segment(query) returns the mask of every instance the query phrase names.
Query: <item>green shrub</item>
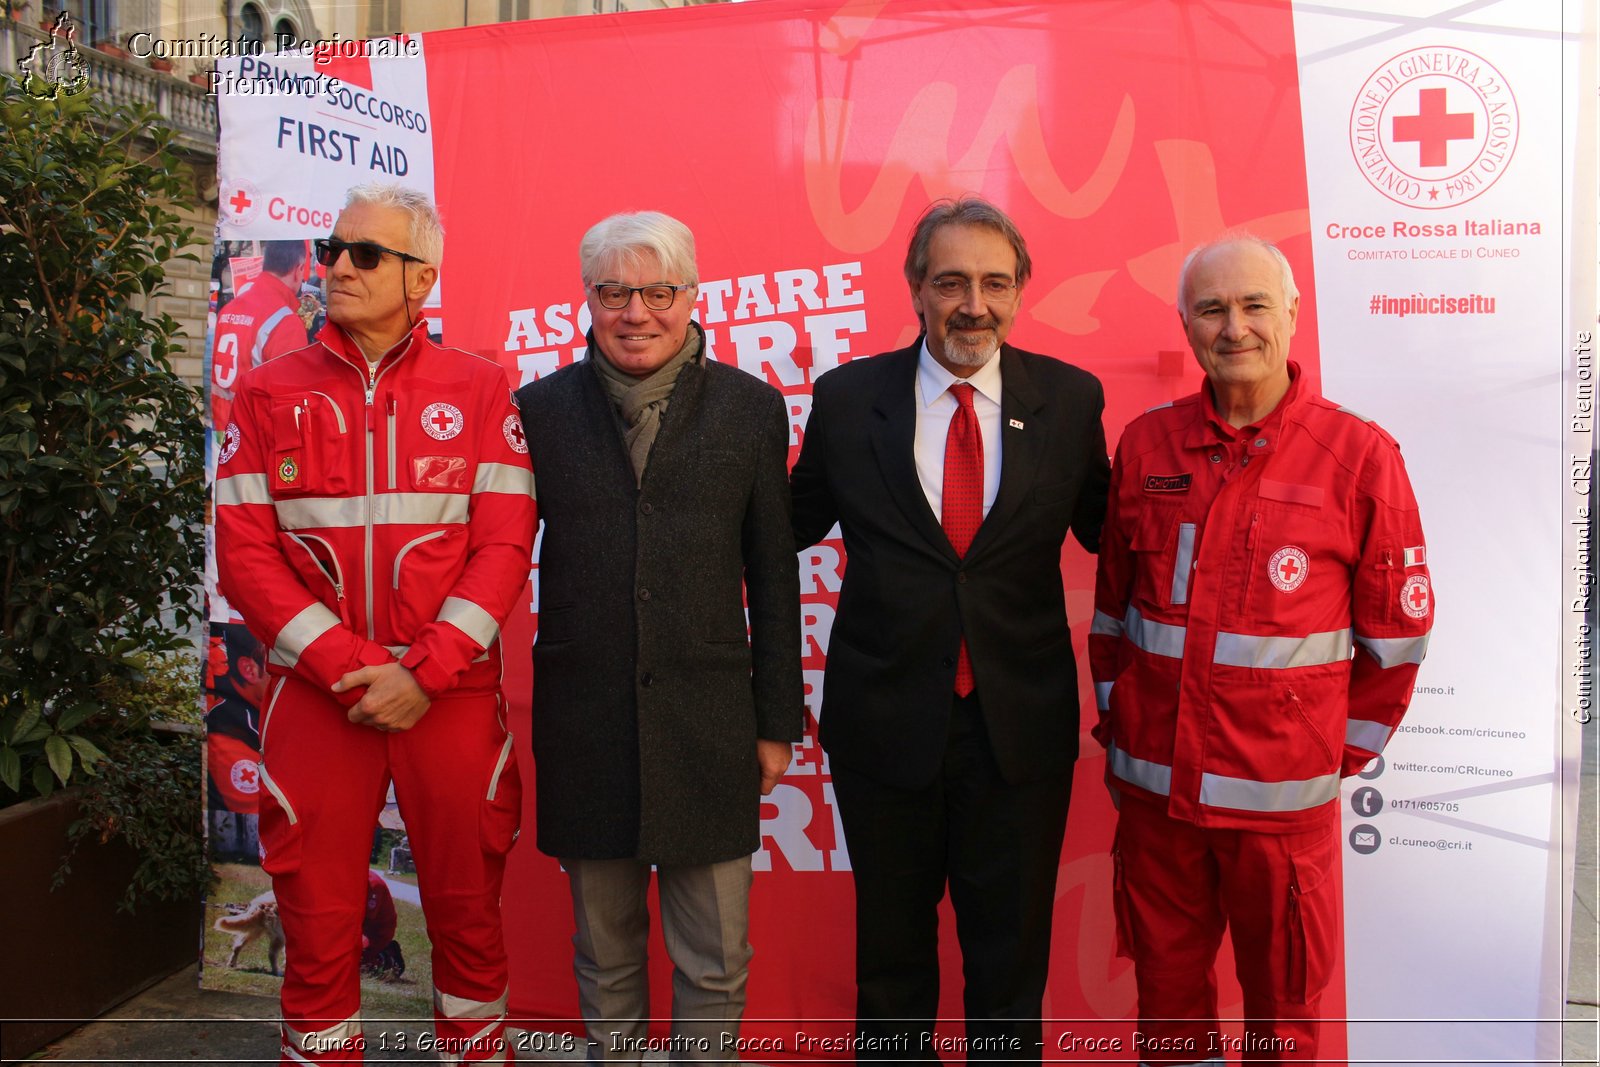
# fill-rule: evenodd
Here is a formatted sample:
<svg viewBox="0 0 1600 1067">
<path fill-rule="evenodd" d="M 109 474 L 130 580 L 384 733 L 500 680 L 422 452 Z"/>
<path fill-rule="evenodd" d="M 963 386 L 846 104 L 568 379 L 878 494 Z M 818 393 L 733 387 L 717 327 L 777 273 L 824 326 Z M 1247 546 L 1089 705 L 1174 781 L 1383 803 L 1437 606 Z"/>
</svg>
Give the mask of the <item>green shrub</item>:
<svg viewBox="0 0 1600 1067">
<path fill-rule="evenodd" d="M 13 79 L 0 78 L 0 429 L 0 804 L 51 791 L 93 768 L 130 716 L 115 708 L 118 689 L 139 682 L 144 655 L 178 647 L 199 613 L 194 588 L 202 560 L 202 423 L 199 394 L 173 371 L 169 359 L 179 324 L 169 316 L 148 311 L 150 299 L 164 292 L 164 266 L 193 236 L 170 209 L 185 193 L 184 168 L 171 148 L 172 133 L 149 108 L 105 105 L 91 94 L 40 101 L 22 93 Z"/>
</svg>

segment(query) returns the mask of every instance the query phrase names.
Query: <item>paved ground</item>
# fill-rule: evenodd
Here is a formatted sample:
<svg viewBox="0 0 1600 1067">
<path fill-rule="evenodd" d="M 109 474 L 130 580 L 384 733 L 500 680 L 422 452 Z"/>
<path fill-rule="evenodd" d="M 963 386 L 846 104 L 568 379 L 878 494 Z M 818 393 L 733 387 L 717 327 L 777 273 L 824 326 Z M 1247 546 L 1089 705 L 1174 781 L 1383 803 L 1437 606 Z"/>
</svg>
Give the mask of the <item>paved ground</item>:
<svg viewBox="0 0 1600 1067">
<path fill-rule="evenodd" d="M 241 994 L 198 990 L 192 969 L 186 968 L 96 1021 L 86 1025 L 46 1049 L 35 1058 L 62 1064 L 251 1064 L 276 1062 L 276 1033 L 274 1000 Z M 1598 894 L 1596 797 L 1600 794 L 1596 747 L 1600 742 L 1600 722 L 1586 729 L 1581 795 L 1582 799 L 1573 907 L 1571 957 L 1563 1061 L 1572 1067 L 1600 1064 L 1600 991 L 1596 978 L 1597 934 Z M 369 1021 L 369 1063 L 435 1062 L 415 1052 L 425 1027 Z M 525 1052 L 518 1057 L 523 1061 L 579 1057 Z M 387 1040 L 376 1037 L 380 1024 Z"/>
</svg>

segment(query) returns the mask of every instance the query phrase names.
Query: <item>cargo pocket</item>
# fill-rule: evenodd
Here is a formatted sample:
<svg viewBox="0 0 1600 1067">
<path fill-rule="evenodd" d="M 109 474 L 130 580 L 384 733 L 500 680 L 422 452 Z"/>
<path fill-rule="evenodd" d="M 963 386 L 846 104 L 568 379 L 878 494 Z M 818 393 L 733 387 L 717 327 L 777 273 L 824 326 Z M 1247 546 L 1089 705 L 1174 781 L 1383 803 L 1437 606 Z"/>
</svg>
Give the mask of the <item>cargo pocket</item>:
<svg viewBox="0 0 1600 1067">
<path fill-rule="evenodd" d="M 466 554 L 461 542 L 466 536 L 464 527 L 452 526 L 434 530 L 415 538 L 403 546 L 396 555 L 392 570 L 392 589 L 390 599 L 390 623 L 395 636 L 413 635 L 436 619 L 442 602 L 465 570 Z"/>
<path fill-rule="evenodd" d="M 497 856 L 506 855 L 516 840 L 520 830 L 522 786 L 511 734 L 507 733 L 488 784 L 487 791 L 480 804 L 480 843 L 486 853 Z"/>
<path fill-rule="evenodd" d="M 258 765 L 261 789 L 258 795 L 259 811 L 259 836 L 262 868 L 267 874 L 276 877 L 294 873 L 300 867 L 302 848 L 302 828 L 294 806 L 263 763 Z"/>
<path fill-rule="evenodd" d="M 1292 869 L 1290 887 L 1286 998 L 1291 1003 L 1304 1004 L 1317 997 L 1328 984 L 1337 947 L 1338 921 L 1338 886 L 1334 871 L 1336 834 L 1319 832 L 1309 844 L 1291 852 L 1289 857 Z"/>
<path fill-rule="evenodd" d="M 1120 827 L 1113 841 L 1111 853 L 1113 864 L 1113 903 L 1116 951 L 1117 956 L 1130 959 L 1134 959 L 1134 944 L 1129 903 L 1127 897 L 1123 858 L 1120 851 Z"/>
<path fill-rule="evenodd" d="M 274 501 L 316 495 L 337 495 L 348 490 L 348 479 L 344 473 L 344 451 L 349 440 L 348 427 L 342 411 L 327 394 L 314 391 L 302 394 L 273 398 L 271 411 L 273 442 L 269 486 Z"/>
<path fill-rule="evenodd" d="M 1182 572 L 1178 570 L 1179 526 L 1180 508 L 1173 506 L 1153 506 L 1148 506 L 1137 516 L 1129 540 L 1130 549 L 1141 557 L 1136 572 L 1134 595 L 1136 599 L 1164 607 L 1173 605 L 1175 593 L 1181 593 L 1183 602 L 1187 602 L 1188 568 L 1192 567 L 1194 540 L 1192 523 L 1187 543 L 1189 554 Z"/>
</svg>

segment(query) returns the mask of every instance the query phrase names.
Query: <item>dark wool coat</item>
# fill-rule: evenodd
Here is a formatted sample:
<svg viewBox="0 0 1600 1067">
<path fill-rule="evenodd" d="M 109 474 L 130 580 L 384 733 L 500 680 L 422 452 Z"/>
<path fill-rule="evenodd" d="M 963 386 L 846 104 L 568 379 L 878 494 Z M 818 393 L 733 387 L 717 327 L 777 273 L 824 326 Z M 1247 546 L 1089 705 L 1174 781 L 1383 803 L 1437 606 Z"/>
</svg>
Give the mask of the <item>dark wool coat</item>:
<svg viewBox="0 0 1600 1067">
<path fill-rule="evenodd" d="M 682 369 L 638 488 L 622 436 L 622 424 L 593 366 L 584 360 L 522 387 L 516 394 L 535 472 L 542 536 L 538 574 L 538 633 L 535 646 L 532 743 L 536 762 L 538 848 L 553 856 L 594 859 L 635 858 L 660 864 L 701 864 L 736 858 L 757 849 L 760 804 L 756 738 L 797 742 L 803 726 L 798 580 L 786 471 L 789 432 L 786 402 L 775 388 L 742 371 L 703 359 Z"/>
</svg>

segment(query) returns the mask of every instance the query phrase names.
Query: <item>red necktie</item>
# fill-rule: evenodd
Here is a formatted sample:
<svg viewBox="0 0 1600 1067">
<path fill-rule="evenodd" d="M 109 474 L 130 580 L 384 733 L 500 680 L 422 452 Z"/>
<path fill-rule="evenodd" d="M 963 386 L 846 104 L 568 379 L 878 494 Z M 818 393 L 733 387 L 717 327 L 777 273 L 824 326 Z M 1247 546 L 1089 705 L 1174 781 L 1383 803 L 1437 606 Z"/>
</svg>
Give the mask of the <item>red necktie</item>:
<svg viewBox="0 0 1600 1067">
<path fill-rule="evenodd" d="M 966 383 L 958 383 L 949 388 L 959 407 L 951 418 L 946 439 L 941 521 L 946 535 L 958 556 L 964 557 L 981 523 L 984 483 L 984 461 L 981 431 L 973 404 L 974 387 Z M 954 692 L 963 697 L 972 694 L 975 683 L 966 641 L 963 636 L 960 646 Z"/>
</svg>

